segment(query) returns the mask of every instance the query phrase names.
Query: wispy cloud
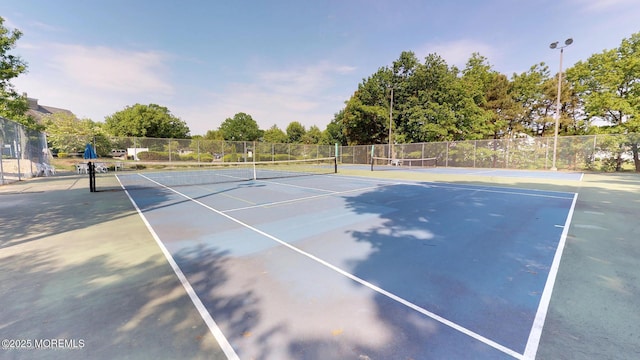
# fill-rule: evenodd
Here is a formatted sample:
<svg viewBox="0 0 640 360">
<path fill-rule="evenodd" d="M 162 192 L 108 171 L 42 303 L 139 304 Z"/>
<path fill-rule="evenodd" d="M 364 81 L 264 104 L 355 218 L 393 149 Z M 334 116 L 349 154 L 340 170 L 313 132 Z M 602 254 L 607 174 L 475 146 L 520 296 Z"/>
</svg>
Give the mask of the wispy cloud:
<svg viewBox="0 0 640 360">
<path fill-rule="evenodd" d="M 260 82 L 271 88 L 278 93 L 303 95 L 306 94 L 313 94 L 326 88 L 332 85 L 334 75 L 347 74 L 355 70 L 355 68 L 347 66 L 338 66 L 325 62 L 287 71 L 268 71 L 258 74 Z"/>
<path fill-rule="evenodd" d="M 10 30 L 16 29 L 17 27 L 17 25 L 11 20 L 13 19 L 3 16 L 2 16 L 4 21 L 3 26 Z"/>
<path fill-rule="evenodd" d="M 64 29 L 44 22 L 32 20 L 24 20 L 24 15 L 19 13 L 15 19 L 3 16 L 4 22 L 4 26 L 10 30 L 16 29 L 21 31 L 23 34 L 40 33 L 55 33 L 59 32 L 61 33 L 67 31 Z M 17 21 L 13 20 L 17 19 Z"/>
<path fill-rule="evenodd" d="M 119 92 L 134 94 L 149 92 L 168 94 L 173 93 L 173 87 L 164 79 L 167 73 L 166 62 L 168 57 L 158 52 L 148 51 L 133 51 L 103 47 L 90 47 L 75 45 L 56 44 L 50 47 L 51 55 L 48 65 L 52 68 L 60 71 L 62 75 L 74 81 L 79 87 L 95 89 L 100 91 Z"/>
<path fill-rule="evenodd" d="M 128 105 L 155 99 L 168 99 L 175 91 L 174 86 L 168 81 L 170 75 L 168 65 L 171 56 L 158 52 L 120 49 L 103 46 L 86 46 L 74 44 L 48 43 L 23 43 L 18 45 L 17 52 L 28 61 L 29 66 L 28 73 L 17 78 L 14 83 L 18 89 L 42 100 L 43 104 L 67 108 L 82 117 L 89 117 L 98 121 Z"/>
<path fill-rule="evenodd" d="M 255 82 L 231 83 L 219 93 L 210 93 L 203 102 L 207 104 L 205 108 L 195 109 L 181 106 L 179 111 L 185 121 L 189 123 L 193 133 L 203 133 L 208 130 L 215 130 L 223 120 L 241 112 L 249 113 L 264 130 L 275 124 L 284 131 L 291 121 L 299 121 L 308 128 L 313 125 L 321 126 L 329 122 L 342 103 L 347 98 L 336 98 L 330 91 L 338 82 L 341 77 L 354 71 L 353 67 L 322 62 L 311 65 L 287 70 L 265 70 L 255 74 Z"/>
<path fill-rule="evenodd" d="M 18 89 L 40 99 L 42 104 L 66 108 L 80 116 L 99 121 L 129 105 L 154 102 L 170 108 L 173 113 L 186 121 L 194 134 L 201 134 L 209 130 L 217 129 L 221 122 L 239 112 L 245 112 L 253 116 L 263 129 L 275 124 L 284 129 L 292 121 L 299 121 L 308 127 L 328 123 L 346 98 L 337 98 L 332 92 L 343 77 L 355 71 L 354 67 L 321 61 L 308 66 L 302 66 L 285 69 L 260 69 L 250 77 L 256 81 L 235 82 L 225 85 L 223 89 L 213 93 L 208 89 L 186 90 L 172 83 L 170 63 L 173 59 L 172 55 L 154 51 L 129 50 L 104 46 L 86 46 L 75 44 L 49 43 L 21 43 L 18 49 L 30 63 L 29 73 L 14 81 Z"/>
<path fill-rule="evenodd" d="M 584 10 L 588 12 L 598 12 L 607 10 L 618 9 L 622 6 L 633 5 L 638 5 L 637 0 L 572 0 L 579 8 Z"/>
<path fill-rule="evenodd" d="M 455 40 L 455 41 L 438 43 L 432 43 L 426 44 L 420 48 L 416 54 L 421 61 L 429 54 L 435 53 L 444 58 L 449 66 L 454 65 L 459 68 L 463 68 L 473 53 L 477 53 L 490 59 L 492 62 L 500 58 L 499 52 L 492 46 L 488 44 L 468 39 Z"/>
<path fill-rule="evenodd" d="M 28 24 L 28 28 L 31 29 L 35 29 L 39 31 L 50 32 L 63 32 L 66 31 L 62 28 L 57 27 L 52 25 L 51 24 L 38 21 L 30 21 Z"/>
</svg>

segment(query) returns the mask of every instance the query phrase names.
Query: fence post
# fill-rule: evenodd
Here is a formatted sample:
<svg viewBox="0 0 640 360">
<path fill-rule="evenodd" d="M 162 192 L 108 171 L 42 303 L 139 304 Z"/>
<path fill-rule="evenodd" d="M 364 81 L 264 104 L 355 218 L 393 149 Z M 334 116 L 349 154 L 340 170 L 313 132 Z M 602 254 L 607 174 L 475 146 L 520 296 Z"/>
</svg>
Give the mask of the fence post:
<svg viewBox="0 0 640 360">
<path fill-rule="evenodd" d="M 18 181 L 22 181 L 21 174 L 21 170 L 20 159 L 22 155 L 21 152 L 21 143 L 20 134 L 17 122 L 15 125 L 15 132 L 16 140 L 14 140 L 14 150 L 16 154 L 17 166 Z"/>
<path fill-rule="evenodd" d="M 505 168 L 509 168 L 509 154 L 511 142 L 511 137 L 509 136 L 510 137 L 506 140 L 506 144 L 505 161 Z"/>
<path fill-rule="evenodd" d="M 548 169 L 548 161 L 549 143 L 549 139 L 547 136 L 547 139 L 545 149 L 545 169 Z"/>
<path fill-rule="evenodd" d="M 4 183 L 4 178 L 3 161 L 3 157 L 2 157 L 4 149 L 4 143 L 3 138 L 0 138 L 0 185 L 3 185 Z"/>
<path fill-rule="evenodd" d="M 477 140 L 474 140 L 474 148 L 473 161 L 473 165 L 474 169 L 476 167 L 477 145 Z"/>
<path fill-rule="evenodd" d="M 445 143 L 446 147 L 445 158 L 445 167 L 448 167 L 449 155 L 449 143 L 447 140 Z"/>
</svg>

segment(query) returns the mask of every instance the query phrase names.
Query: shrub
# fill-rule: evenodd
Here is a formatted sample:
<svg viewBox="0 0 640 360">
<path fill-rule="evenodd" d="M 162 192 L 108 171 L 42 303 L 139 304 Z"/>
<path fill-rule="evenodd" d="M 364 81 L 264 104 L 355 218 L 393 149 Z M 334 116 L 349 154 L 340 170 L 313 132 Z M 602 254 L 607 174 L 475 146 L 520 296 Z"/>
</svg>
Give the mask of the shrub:
<svg viewBox="0 0 640 360">
<path fill-rule="evenodd" d="M 275 154 L 274 160 L 278 161 L 289 160 L 294 160 L 295 158 L 296 157 L 291 157 L 287 154 Z"/>
<path fill-rule="evenodd" d="M 273 158 L 274 157 L 270 154 L 258 154 L 257 158 L 256 156 L 256 161 L 264 162 L 267 161 L 271 161 Z"/>
<path fill-rule="evenodd" d="M 242 154 L 234 153 L 230 154 L 228 154 L 224 155 L 223 161 L 226 162 L 239 162 L 243 160 L 242 158 Z"/>
<path fill-rule="evenodd" d="M 200 155 L 200 161 L 203 162 L 212 162 L 214 158 L 215 157 L 211 154 L 207 153 L 203 153 L 201 154 Z"/>
<path fill-rule="evenodd" d="M 206 153 L 201 153 L 198 158 L 198 153 L 191 153 L 187 154 L 184 154 L 179 156 L 179 160 L 184 161 L 193 161 L 208 162 L 212 162 L 214 158 L 212 154 Z M 175 158 L 174 158 L 172 153 L 172 160 L 177 159 Z"/>
<path fill-rule="evenodd" d="M 193 153 L 190 153 L 188 154 L 179 155 L 179 157 L 178 159 L 182 161 L 198 161 L 197 154 Z M 172 161 L 174 158 L 172 153 L 172 155 Z"/>
<path fill-rule="evenodd" d="M 422 152 L 420 151 L 414 151 L 405 155 L 405 158 L 412 159 L 420 159 L 422 155 Z"/>
<path fill-rule="evenodd" d="M 169 160 L 169 156 L 167 152 L 147 151 L 143 151 L 145 152 L 141 152 L 137 153 L 137 157 L 141 160 L 150 161 L 158 160 L 167 161 Z"/>
</svg>

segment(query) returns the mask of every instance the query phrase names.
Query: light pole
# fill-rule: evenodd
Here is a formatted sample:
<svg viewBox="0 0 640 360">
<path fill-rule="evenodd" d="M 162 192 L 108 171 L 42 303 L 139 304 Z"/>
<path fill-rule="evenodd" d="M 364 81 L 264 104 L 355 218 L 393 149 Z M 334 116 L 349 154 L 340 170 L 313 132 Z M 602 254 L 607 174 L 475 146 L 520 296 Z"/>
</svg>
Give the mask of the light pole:
<svg viewBox="0 0 640 360">
<path fill-rule="evenodd" d="M 388 138 L 389 144 L 389 159 L 392 159 L 393 155 L 392 144 L 392 119 L 393 99 L 393 87 L 391 87 L 390 103 L 389 122 L 389 140 Z"/>
<path fill-rule="evenodd" d="M 558 76 L 557 98 L 555 118 L 554 144 L 553 153 L 553 157 L 551 170 L 556 171 L 557 169 L 556 164 L 557 148 L 559 127 L 559 123 L 561 107 L 561 93 L 562 71 L 563 49 L 573 43 L 573 39 L 571 38 L 565 39 L 564 46 L 558 47 L 558 43 L 557 41 L 550 44 L 550 49 L 560 49 L 560 62 Z"/>
</svg>

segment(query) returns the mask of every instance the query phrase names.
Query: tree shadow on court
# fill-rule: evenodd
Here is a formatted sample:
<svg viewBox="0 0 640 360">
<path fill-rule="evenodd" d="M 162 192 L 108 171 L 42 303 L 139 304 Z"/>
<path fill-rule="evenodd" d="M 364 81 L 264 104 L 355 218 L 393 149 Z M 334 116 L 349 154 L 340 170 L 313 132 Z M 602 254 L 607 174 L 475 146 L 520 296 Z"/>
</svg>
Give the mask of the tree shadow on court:
<svg viewBox="0 0 640 360">
<path fill-rule="evenodd" d="M 2 339 L 74 339 L 77 349 L 17 350 L 3 350 L 2 359 L 113 359 L 122 358 L 139 359 L 226 359 L 178 280 L 162 255 L 153 255 L 135 265 L 125 266 L 111 255 L 96 256 L 77 263 L 61 264 L 52 258 L 48 252 L 31 252 L 4 257 L 0 263 L 0 280 L 3 297 L 0 321 L 3 325 L 0 331 Z M 206 287 L 212 292 L 204 300 L 212 309 L 226 314 L 233 319 L 243 319 L 230 325 L 231 333 L 239 333 L 247 320 L 243 315 L 247 309 L 241 309 L 246 294 L 229 297 L 215 295 L 215 289 L 227 280 L 221 267 L 225 255 L 208 251 L 201 268 L 203 281 L 194 283 L 194 288 Z"/>
<path fill-rule="evenodd" d="M 49 236 L 86 228 L 102 223 L 136 215 L 128 201 L 113 201 L 110 195 L 106 193 L 95 195 L 83 189 L 71 189 L 43 192 L 28 192 L 16 194 L 0 195 L 2 214 L 2 230 L 0 234 L 0 249 L 43 239 Z"/>
<path fill-rule="evenodd" d="M 640 183 L 637 176 L 602 178 L 601 183 L 591 182 L 553 184 L 515 180 L 510 185 L 494 183 L 490 180 L 454 181 L 456 185 L 507 187 L 565 192 L 579 192 L 578 199 L 538 354 L 543 358 L 569 358 L 567 354 L 595 354 L 603 358 L 624 354 L 621 358 L 634 357 L 634 327 L 640 320 L 636 299 L 640 296 L 640 288 L 635 280 L 640 276 L 640 268 L 635 265 L 640 254 L 640 243 L 635 242 L 638 231 L 637 210 L 640 203 Z M 348 207 L 358 214 L 374 214 L 380 217 L 380 224 L 349 232 L 354 239 L 371 245 L 372 251 L 366 259 L 354 261 L 351 272 L 393 293 L 409 291 L 422 301 L 423 307 L 438 314 L 441 308 L 472 294 L 466 286 L 448 281 L 441 287 L 446 290 L 436 298 L 428 285 L 417 291 L 406 287 L 423 287 L 420 283 L 407 283 L 407 278 L 416 278 L 415 274 L 403 273 L 403 267 L 408 272 L 420 271 L 428 261 L 447 262 L 447 258 L 435 259 L 429 256 L 430 248 L 443 246 L 440 229 L 450 228 L 449 235 L 457 233 L 469 223 L 475 222 L 472 216 L 453 212 L 445 217 L 451 219 L 450 224 L 435 224 L 429 214 L 431 197 L 416 202 L 415 208 L 399 212 L 391 210 L 394 201 L 402 201 L 397 192 L 409 195 L 411 191 L 397 191 L 402 185 L 393 185 L 351 197 L 345 197 Z M 428 348 L 432 334 L 427 329 L 444 328 L 437 322 L 432 327 L 414 324 L 416 313 L 394 314 L 385 306 L 386 298 L 376 294 L 379 318 L 400 334 L 409 334 L 396 345 L 413 346 L 415 351 L 401 354 L 415 358 L 435 358 Z M 470 346 L 460 354 L 464 356 L 484 357 Z M 495 319 L 497 326 L 511 322 L 511 316 Z M 506 238 L 517 226 L 499 229 Z M 394 352 L 382 352 L 384 356 L 396 357 Z M 450 211 L 445 205 L 438 211 Z M 438 354 L 449 358 L 452 354 Z M 492 359 L 495 353 L 485 355 Z M 446 201 L 456 202 L 455 197 Z M 429 186 L 429 182 L 418 185 Z"/>
<path fill-rule="evenodd" d="M 225 253 L 222 253 L 214 248 L 201 245 L 184 249 L 174 254 L 173 257 L 213 319 L 221 326 L 224 326 L 223 335 L 231 341 L 241 339 L 260 321 L 259 300 L 251 290 L 241 290 L 235 286 L 226 286 L 227 290 L 223 289 L 229 280 L 225 274 L 228 260 Z M 233 291 L 228 291 L 229 287 Z"/>
<path fill-rule="evenodd" d="M 482 271 L 492 271 L 492 265 L 482 267 L 477 264 L 500 264 L 491 252 L 478 251 L 478 238 L 488 249 L 497 244 L 496 232 L 507 235 L 516 230 L 517 224 L 505 229 L 495 229 L 495 221 L 487 213 L 491 211 L 482 198 L 473 198 L 473 204 L 466 203 L 469 199 L 455 190 L 437 194 L 429 183 L 387 185 L 357 195 L 344 197 L 348 209 L 359 215 L 375 215 L 375 219 L 366 226 L 350 229 L 347 234 L 357 242 L 366 243 L 371 250 L 365 259 L 352 261 L 350 273 L 433 314 L 455 322 L 457 317 L 479 320 L 474 313 L 478 309 L 471 300 L 482 296 L 477 285 L 482 281 Z M 508 356 L 398 302 L 387 295 L 375 293 L 379 319 L 390 327 L 392 333 L 401 335 L 394 338 L 390 344 L 383 344 L 375 351 L 376 357 L 405 358 L 500 358 Z M 483 316 L 492 318 L 497 323 L 507 323 L 510 316 L 518 316 L 520 308 L 503 313 L 500 304 L 488 299 Z M 479 326 L 479 332 L 488 325 L 475 323 L 468 326 Z"/>
</svg>

